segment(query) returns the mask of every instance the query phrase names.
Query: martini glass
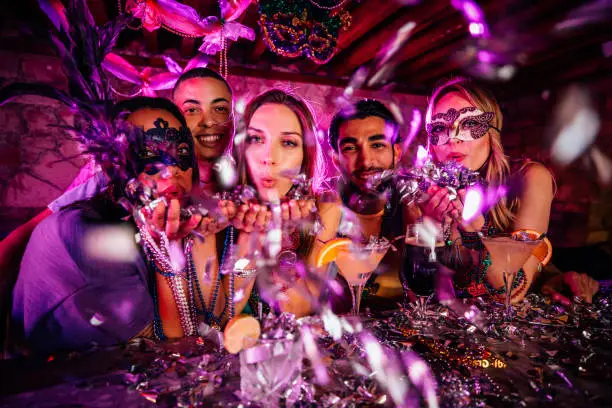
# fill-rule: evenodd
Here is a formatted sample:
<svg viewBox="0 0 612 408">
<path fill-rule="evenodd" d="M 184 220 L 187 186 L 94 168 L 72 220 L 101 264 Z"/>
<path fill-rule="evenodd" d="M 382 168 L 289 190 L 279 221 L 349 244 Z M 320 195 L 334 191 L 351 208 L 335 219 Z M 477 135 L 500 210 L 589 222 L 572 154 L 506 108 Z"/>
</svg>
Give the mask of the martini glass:
<svg viewBox="0 0 612 408">
<path fill-rule="evenodd" d="M 361 299 L 364 286 L 374 271 L 378 266 L 390 247 L 390 243 L 386 240 L 378 240 L 365 246 L 353 247 L 351 251 L 341 251 L 337 256 L 335 261 L 340 273 L 346 280 L 351 290 L 352 302 L 352 306 L 351 315 L 358 315 L 360 308 Z"/>
<path fill-rule="evenodd" d="M 483 243 L 489 252 L 492 266 L 496 272 L 502 271 L 505 290 L 505 314 L 507 318 L 511 318 L 513 311 L 511 303 L 511 294 L 513 285 L 519 269 L 522 267 L 529 258 L 534 250 L 540 245 L 543 239 L 532 239 L 526 236 L 520 235 L 517 236 L 505 235 L 490 237 L 480 237 Z"/>
</svg>

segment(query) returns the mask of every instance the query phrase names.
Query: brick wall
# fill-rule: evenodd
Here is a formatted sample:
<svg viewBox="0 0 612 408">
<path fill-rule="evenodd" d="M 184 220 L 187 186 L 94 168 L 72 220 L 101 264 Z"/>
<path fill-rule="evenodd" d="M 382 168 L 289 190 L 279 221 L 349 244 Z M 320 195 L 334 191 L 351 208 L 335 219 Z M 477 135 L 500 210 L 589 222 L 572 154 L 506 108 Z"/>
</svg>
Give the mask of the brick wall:
<svg viewBox="0 0 612 408">
<path fill-rule="evenodd" d="M 58 104 L 42 98 L 26 97 L 0 108 L 0 238 L 42 209 L 68 186 L 85 159 L 62 160 L 77 153 L 77 147 L 61 130 L 49 126 L 72 121 L 70 113 Z M 558 187 L 551 217 L 551 235 L 556 247 L 573 246 L 612 240 L 612 190 L 599 184 L 593 171 L 579 161 L 565 169 L 553 168 Z M 552 90 L 546 95 L 534 95 L 511 99 L 500 98 L 505 117 L 504 121 L 503 142 L 508 154 L 515 157 L 523 155 L 550 165 L 547 154 L 545 134 L 559 90 Z M 58 59 L 52 56 L 0 51 L 0 86 L 14 81 L 43 82 L 66 90 L 67 82 Z M 326 129 L 332 113 L 328 108 L 343 89 L 324 86 L 298 83 L 282 83 L 254 78 L 229 76 L 236 95 L 247 99 L 270 87 L 279 86 L 292 88 L 298 94 L 311 101 L 322 129 Z M 596 144 L 603 152 L 612 158 L 612 80 L 603 80 L 590 85 L 603 123 Z M 410 111 L 416 107 L 423 112 L 425 97 L 393 94 L 392 99 L 401 106 L 405 117 L 410 119 Z M 129 94 L 133 89 L 128 85 L 113 81 L 115 87 Z M 359 96 L 389 98 L 373 92 L 362 92 Z M 424 143 L 424 133 L 420 132 L 417 142 Z M 160 96 L 169 96 L 164 92 Z"/>
<path fill-rule="evenodd" d="M 71 123 L 72 119 L 70 112 L 59 104 L 44 98 L 34 97 L 23 97 L 0 108 L 0 237 L 42 209 L 47 203 L 55 198 L 71 181 L 79 167 L 84 163 L 84 159 L 62 160 L 64 157 L 74 156 L 78 152 L 77 147 L 61 130 L 52 126 Z M 59 60 L 55 57 L 42 55 L 20 54 L 0 50 L 0 86 L 16 81 L 43 82 L 67 91 L 67 80 L 63 74 Z"/>
<path fill-rule="evenodd" d="M 69 160 L 63 158 L 76 155 L 78 147 L 62 130 L 52 127 L 72 120 L 71 114 L 58 103 L 39 97 L 23 97 L 0 108 L 0 238 L 41 210 L 64 191 L 86 159 L 80 158 Z M 342 88 L 310 84 L 273 81 L 250 77 L 229 76 L 236 99 L 242 98 L 246 100 L 271 87 L 290 89 L 310 102 L 321 129 L 327 129 L 332 113 L 333 101 L 344 92 Z M 52 56 L 0 51 L 0 87 L 13 82 L 42 82 L 67 90 L 68 84 L 59 60 Z M 394 100 L 402 109 L 405 116 L 409 122 L 412 109 L 416 107 L 423 111 L 426 101 L 423 96 L 403 95 L 391 95 L 358 90 L 356 97 L 375 97 L 385 101 Z M 123 94 L 133 94 L 136 88 L 132 85 L 110 77 L 113 87 Z M 169 91 L 162 91 L 158 96 L 169 97 Z"/>
</svg>

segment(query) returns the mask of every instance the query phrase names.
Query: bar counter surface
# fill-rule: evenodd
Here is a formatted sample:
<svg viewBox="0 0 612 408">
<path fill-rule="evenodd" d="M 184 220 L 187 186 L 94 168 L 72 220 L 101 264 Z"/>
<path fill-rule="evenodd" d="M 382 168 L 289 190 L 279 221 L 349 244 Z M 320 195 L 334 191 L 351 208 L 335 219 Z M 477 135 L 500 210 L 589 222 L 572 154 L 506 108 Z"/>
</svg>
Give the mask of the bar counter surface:
<svg viewBox="0 0 612 408">
<path fill-rule="evenodd" d="M 437 384 L 436 393 L 439 406 L 446 407 L 552 406 L 557 407 L 612 406 L 612 295 L 599 294 L 592 305 L 579 304 L 566 308 L 555 305 L 540 295 L 530 295 L 515 308 L 516 316 L 510 321 L 501 320 L 502 305 L 479 299 L 458 303 L 451 307 L 431 305 L 426 319 L 416 319 L 410 309 L 389 311 L 377 316 L 362 315 L 363 328 L 377 338 L 381 346 L 398 356 L 410 353 L 426 361 L 433 376 Z M 239 355 L 228 354 L 214 342 L 212 338 L 190 338 L 159 344 L 147 339 L 136 339 L 127 345 L 56 355 L 43 359 L 14 359 L 1 362 L 2 385 L 0 407 L 43 407 L 76 406 L 99 407 L 197 406 L 238 406 L 246 402 L 241 392 L 241 364 Z M 324 329 L 321 317 L 305 318 L 318 349 L 319 361 L 305 360 L 300 375 L 277 400 L 273 398 L 253 406 L 396 406 L 389 393 L 391 374 L 386 379 L 368 363 L 367 348 L 357 340 L 358 335 L 345 333 L 339 341 L 333 340 Z M 427 406 L 420 387 L 411 385 L 405 406 Z M 324 384 L 315 377 L 317 368 L 324 368 L 329 382 Z M 470 312 L 469 306 L 476 306 L 482 312 L 476 320 Z"/>
</svg>

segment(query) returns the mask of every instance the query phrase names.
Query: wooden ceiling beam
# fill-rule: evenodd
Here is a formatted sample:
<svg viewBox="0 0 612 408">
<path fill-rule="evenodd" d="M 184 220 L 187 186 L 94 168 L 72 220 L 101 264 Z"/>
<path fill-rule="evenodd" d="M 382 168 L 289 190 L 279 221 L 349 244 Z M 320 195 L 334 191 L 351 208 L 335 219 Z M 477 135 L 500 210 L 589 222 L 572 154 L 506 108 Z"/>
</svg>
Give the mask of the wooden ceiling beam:
<svg viewBox="0 0 612 408">
<path fill-rule="evenodd" d="M 438 16 L 439 19 L 452 14 L 454 10 L 448 3 L 441 1 L 429 1 L 414 7 L 406 7 L 399 10 L 392 22 L 377 30 L 372 32 L 361 40 L 353 42 L 350 47 L 343 52 L 338 54 L 332 61 L 331 71 L 337 76 L 341 76 L 353 72 L 356 68 L 373 59 L 382 45 L 386 44 L 397 32 L 401 28 L 410 21 L 414 21 L 418 24 L 413 31 L 412 35 L 423 30 L 430 25 L 423 22 L 431 19 L 432 16 Z"/>
<path fill-rule="evenodd" d="M 548 89 L 557 89 L 568 85 L 575 82 L 588 83 L 596 80 L 609 78 L 609 75 L 612 70 L 612 59 L 608 58 L 594 58 L 594 59 L 578 63 L 568 69 L 565 69 L 556 76 L 550 71 L 542 72 L 537 75 L 533 73 L 528 76 L 526 75 L 515 79 L 511 82 L 499 86 L 503 91 L 506 100 L 511 99 L 529 94 L 536 94 Z"/>
<path fill-rule="evenodd" d="M 466 44 L 462 41 L 456 41 L 447 44 L 431 52 L 420 55 L 416 58 L 406 62 L 398 69 L 403 80 L 416 80 L 425 82 L 442 77 L 446 77 L 461 70 L 460 62 L 454 57 Z M 530 25 L 531 29 L 522 39 L 527 43 L 524 53 L 538 55 L 537 51 L 543 47 L 534 41 L 529 42 L 529 38 L 539 38 L 549 35 L 551 29 L 555 22 L 549 18 L 542 20 L 541 18 L 552 13 L 561 17 L 570 6 L 560 7 L 557 2 L 549 0 L 538 4 L 531 8 L 522 10 L 499 21 L 493 30 L 501 28 L 515 27 L 522 22 L 535 21 Z M 485 11 L 491 13 L 497 12 L 486 6 Z M 466 31 L 460 39 L 469 38 Z M 522 38 L 515 38 L 514 41 L 520 41 Z"/>
<path fill-rule="evenodd" d="M 542 89 L 558 84 L 562 84 L 592 76 L 596 72 L 606 72 L 600 67 L 611 66 L 605 64 L 611 58 L 603 58 L 594 51 L 589 54 L 595 54 L 584 58 L 576 56 L 584 54 L 584 50 L 575 50 L 575 53 L 564 53 L 555 58 L 548 59 L 548 63 L 544 64 L 542 62 L 536 65 L 525 67 L 518 67 L 516 74 L 510 81 L 498 83 L 500 87 L 519 94 L 523 88 L 527 91 L 535 88 Z M 430 87 L 441 79 L 466 74 L 458 63 L 451 61 L 448 62 L 440 62 L 429 66 L 417 73 L 402 78 L 399 82 L 424 85 Z M 595 47 L 600 48 L 596 43 Z"/>
<path fill-rule="evenodd" d="M 400 64 L 404 62 L 418 60 L 422 57 L 427 57 L 431 51 L 439 47 L 453 43 L 466 37 L 468 32 L 468 25 L 459 14 L 454 14 L 444 21 L 430 24 L 429 29 L 423 29 L 410 40 L 404 48 L 400 51 L 394 59 L 395 63 Z"/>
<path fill-rule="evenodd" d="M 442 22 L 438 25 L 433 21 L 428 22 L 432 28 L 421 30 L 398 54 L 394 59 L 395 62 L 401 65 L 398 71 L 403 72 L 407 71 L 413 73 L 422 67 L 427 65 L 432 61 L 439 59 L 447 60 L 460 46 L 464 39 L 468 38 L 468 23 L 462 15 L 457 12 L 449 18 L 447 23 L 441 26 Z M 482 9 L 485 14 L 495 15 L 502 12 L 506 6 L 504 2 L 496 1 L 483 4 Z"/>
<path fill-rule="evenodd" d="M 609 78 L 609 76 L 612 71 L 612 58 L 600 58 L 598 57 L 589 62 L 581 64 L 577 64 L 573 67 L 567 70 L 562 71 L 554 80 L 557 83 L 563 83 L 563 84 L 579 80 L 584 81 L 599 75 Z"/>
<path fill-rule="evenodd" d="M 347 30 L 340 30 L 337 43 L 338 53 L 345 49 L 357 40 L 369 33 L 378 25 L 403 7 L 398 1 L 389 1 L 369 0 L 363 2 L 359 5 L 351 12 L 352 24 Z"/>
<path fill-rule="evenodd" d="M 454 72 L 460 71 L 461 68 L 454 63 L 446 62 L 439 62 L 428 66 L 419 72 L 403 76 L 401 81 L 409 81 L 420 85 L 429 84 L 433 80 L 441 79 L 446 77 L 450 77 Z"/>
<path fill-rule="evenodd" d="M 410 61 L 410 66 L 415 66 L 412 62 L 416 61 L 420 63 L 415 65 L 418 67 L 428 64 L 422 62 L 424 58 L 434 60 L 433 56 L 438 57 L 444 54 L 444 50 L 452 52 L 454 51 L 452 44 L 456 40 L 462 40 L 468 37 L 467 22 L 462 15 L 456 14 L 455 16 L 457 25 L 453 27 L 449 27 L 445 33 L 436 35 L 428 30 L 421 30 L 421 32 L 415 35 L 413 40 L 400 53 L 395 61 L 399 62 L 404 61 Z M 494 30 L 499 29 L 503 32 L 508 29 L 516 29 L 518 24 L 532 21 L 536 21 L 545 14 L 549 13 L 551 8 L 559 9 L 558 2 L 551 0 L 535 3 L 534 7 L 526 9 L 522 9 L 508 18 L 504 18 L 501 22 L 495 24 Z M 482 7 L 485 15 L 494 16 L 502 14 L 508 6 L 504 2 L 495 1 L 484 3 Z M 440 51 L 439 46 L 445 47 Z M 431 49 L 436 49 L 433 54 Z"/>
<path fill-rule="evenodd" d="M 386 42 L 403 26 L 410 20 L 406 14 L 400 12 L 398 16 L 392 22 L 361 41 L 358 41 L 343 52 L 336 54 L 330 63 L 330 69 L 333 74 L 338 77 L 349 74 L 362 65 L 373 59 L 380 48 Z"/>
<path fill-rule="evenodd" d="M 450 63 L 454 54 L 463 48 L 464 44 L 464 39 L 468 36 L 464 31 L 458 38 L 454 37 L 447 42 L 430 52 L 425 52 L 420 58 L 412 59 L 401 64 L 396 71 L 396 75 L 403 79 L 404 78 L 408 78 L 422 70 L 427 68 L 434 64 L 439 62 L 446 63 Z"/>
<path fill-rule="evenodd" d="M 518 71 L 514 79 L 516 83 L 539 82 L 560 82 L 574 80 L 580 78 L 581 74 L 587 75 L 605 65 L 605 62 L 610 60 L 610 58 L 604 58 L 600 43 L 593 43 L 585 46 L 580 49 L 570 53 L 563 53 L 554 58 L 550 58 L 545 64 L 541 63 L 536 65 L 524 68 Z"/>
<path fill-rule="evenodd" d="M 412 80 L 416 78 L 420 81 L 428 81 L 437 76 L 444 77 L 461 69 L 459 63 L 452 58 L 465 46 L 464 42 L 468 37 L 467 23 L 460 15 L 462 30 L 457 29 L 445 36 L 440 36 L 427 44 L 427 33 L 411 42 L 409 47 L 405 47 L 402 54 L 397 57 L 398 61 L 404 61 L 397 71 L 401 76 L 401 80 Z M 518 24 L 533 21 L 538 21 L 541 17 L 550 13 L 553 8 L 558 12 L 563 12 L 555 1 L 550 0 L 535 4 L 532 8 L 523 9 L 499 21 L 492 27 L 493 31 L 503 32 L 511 27 L 516 28 Z M 503 11 L 504 3 L 499 2 L 483 4 L 483 13 L 494 17 Z M 550 22 L 546 19 L 544 23 L 536 24 L 535 27 L 543 34 L 550 30 Z M 438 67 L 439 63 L 446 64 Z"/>
<path fill-rule="evenodd" d="M 608 30 L 603 30 L 601 26 L 583 30 L 575 35 L 570 37 L 563 36 L 555 37 L 547 45 L 548 52 L 535 52 L 530 54 L 526 60 L 524 66 L 531 66 L 543 63 L 551 59 L 556 58 L 564 54 L 569 54 L 579 50 L 584 47 L 593 44 L 602 44 L 608 41 L 612 41 L 612 31 Z"/>
<path fill-rule="evenodd" d="M 348 84 L 348 79 L 341 79 L 320 75 L 308 75 L 300 73 L 283 71 L 278 71 L 271 69 L 262 69 L 235 65 L 230 68 L 230 75 L 253 77 L 270 80 L 318 84 L 345 88 Z M 120 55 L 133 65 L 137 67 L 142 67 L 146 66 L 165 69 L 165 64 L 163 58 L 157 56 L 149 58 L 140 56 L 122 54 Z M 404 86 L 400 86 L 393 91 L 400 93 L 416 94 L 413 90 Z M 214 69 L 218 69 L 216 63 L 208 65 Z M 183 65 L 186 61 L 176 61 Z"/>
<path fill-rule="evenodd" d="M 502 90 L 506 98 L 528 94 L 555 87 L 561 86 L 576 81 L 587 81 L 591 79 L 608 75 L 612 68 L 612 58 L 602 58 L 600 44 L 592 44 L 572 53 L 564 53 L 555 58 L 550 59 L 548 63 L 519 69 L 514 77 L 509 82 L 493 82 L 490 87 Z M 462 73 L 459 67 L 440 63 L 411 78 L 411 82 L 425 84 L 432 88 L 439 79 Z"/>
<path fill-rule="evenodd" d="M 306 73 L 325 72 L 326 68 L 326 64 L 318 64 L 311 60 L 307 58 L 305 58 L 299 66 L 300 72 Z"/>
</svg>

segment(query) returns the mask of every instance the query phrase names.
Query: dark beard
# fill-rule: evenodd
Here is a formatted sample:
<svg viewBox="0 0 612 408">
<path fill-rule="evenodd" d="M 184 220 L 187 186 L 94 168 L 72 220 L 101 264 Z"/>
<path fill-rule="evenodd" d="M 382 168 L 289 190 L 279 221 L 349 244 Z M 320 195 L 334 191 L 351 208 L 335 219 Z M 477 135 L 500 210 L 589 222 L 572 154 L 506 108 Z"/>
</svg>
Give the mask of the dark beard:
<svg viewBox="0 0 612 408">
<path fill-rule="evenodd" d="M 371 214 L 379 212 L 383 208 L 386 201 L 386 193 L 379 194 L 369 191 L 365 191 L 351 181 L 346 182 L 344 179 L 341 179 L 338 189 L 343 205 L 356 212 L 362 214 Z"/>
</svg>

